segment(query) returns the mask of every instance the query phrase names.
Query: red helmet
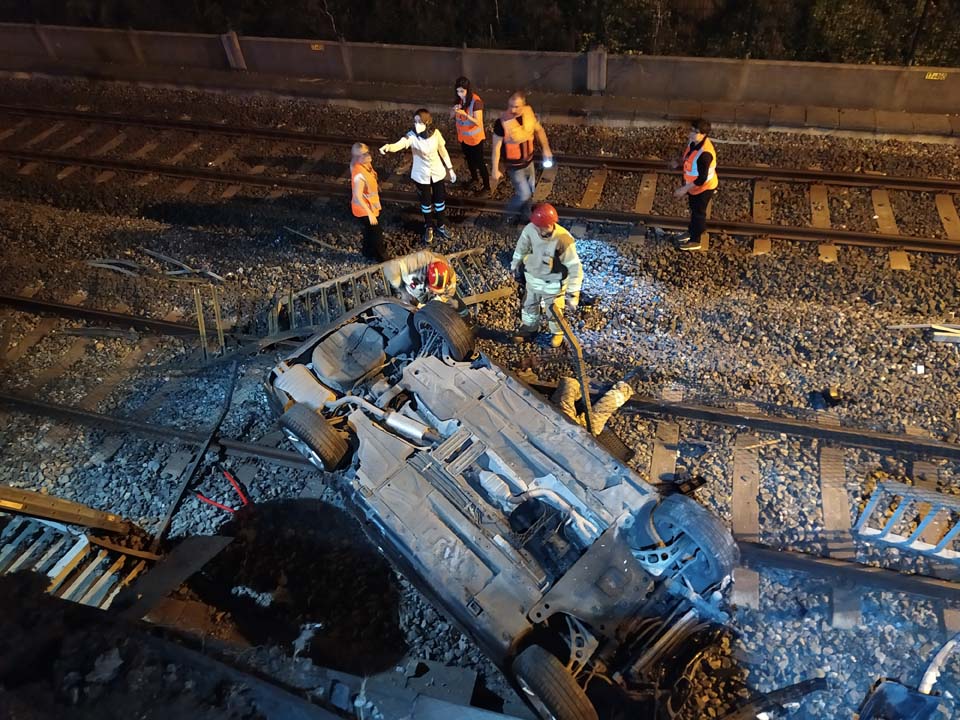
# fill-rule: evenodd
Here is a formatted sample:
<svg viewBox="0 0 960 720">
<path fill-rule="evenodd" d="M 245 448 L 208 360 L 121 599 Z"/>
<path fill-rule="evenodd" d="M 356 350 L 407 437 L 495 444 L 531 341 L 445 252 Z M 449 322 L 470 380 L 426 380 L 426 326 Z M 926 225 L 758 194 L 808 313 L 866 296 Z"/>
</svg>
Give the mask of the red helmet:
<svg viewBox="0 0 960 720">
<path fill-rule="evenodd" d="M 533 207 L 530 218 L 530 222 L 536 226 L 542 228 L 546 228 L 557 223 L 559 219 L 556 209 L 550 203 L 540 203 Z"/>
<path fill-rule="evenodd" d="M 441 259 L 433 260 L 428 266 L 427 271 L 427 285 L 430 290 L 434 292 L 441 292 L 445 290 L 448 285 L 452 280 L 454 274 L 452 269 L 446 261 Z"/>
</svg>

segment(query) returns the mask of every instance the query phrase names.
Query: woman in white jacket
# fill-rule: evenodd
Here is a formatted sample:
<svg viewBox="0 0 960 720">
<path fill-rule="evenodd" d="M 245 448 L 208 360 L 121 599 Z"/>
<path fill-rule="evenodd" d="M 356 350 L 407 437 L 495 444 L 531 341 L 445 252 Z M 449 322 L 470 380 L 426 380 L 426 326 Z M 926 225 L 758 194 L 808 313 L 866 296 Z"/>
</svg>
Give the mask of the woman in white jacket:
<svg viewBox="0 0 960 720">
<path fill-rule="evenodd" d="M 445 179 L 455 183 L 456 178 L 443 136 L 438 129 L 432 127 L 432 116 L 426 108 L 417 109 L 413 117 L 413 129 L 395 143 L 386 144 L 378 148 L 381 154 L 411 149 L 413 156 L 411 176 L 416 185 L 424 220 L 423 240 L 426 244 L 432 242 L 434 230 L 443 238 L 450 239 L 451 237 L 445 226 Z"/>
</svg>

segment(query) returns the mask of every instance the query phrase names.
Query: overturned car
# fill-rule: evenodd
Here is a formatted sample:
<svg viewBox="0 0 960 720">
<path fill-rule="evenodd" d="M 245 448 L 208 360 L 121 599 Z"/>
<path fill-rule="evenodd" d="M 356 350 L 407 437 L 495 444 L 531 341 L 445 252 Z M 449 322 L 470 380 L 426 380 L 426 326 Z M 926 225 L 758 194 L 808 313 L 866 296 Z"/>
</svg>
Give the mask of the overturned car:
<svg viewBox="0 0 960 720">
<path fill-rule="evenodd" d="M 449 306 L 434 301 L 417 310 L 385 298 L 361 306 L 355 313 L 309 338 L 268 374 L 267 394 L 291 443 L 320 469 L 333 472 L 353 512 L 384 553 L 507 672 L 542 718 L 593 720 L 626 700 L 668 708 L 676 671 L 709 623 L 724 622 L 719 591 L 729 580 L 737 559 L 736 546 L 725 525 L 685 495 L 663 495 L 527 386 L 475 352 L 471 330 Z"/>
</svg>

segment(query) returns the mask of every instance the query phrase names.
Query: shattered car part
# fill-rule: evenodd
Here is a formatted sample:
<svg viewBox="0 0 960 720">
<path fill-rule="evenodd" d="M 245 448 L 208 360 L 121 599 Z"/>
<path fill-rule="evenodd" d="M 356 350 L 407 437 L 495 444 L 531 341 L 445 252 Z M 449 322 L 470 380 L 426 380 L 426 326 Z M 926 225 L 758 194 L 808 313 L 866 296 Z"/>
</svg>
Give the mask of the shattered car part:
<svg viewBox="0 0 960 720">
<path fill-rule="evenodd" d="M 518 683 L 532 706 L 543 716 L 566 720 L 593 720 L 610 689 L 626 692 L 632 684 L 656 687 L 659 660 L 709 620 L 722 618 L 720 589 L 727 584 L 738 558 L 735 542 L 720 520 L 686 496 L 661 497 L 655 486 L 608 453 L 586 429 L 570 421 L 527 386 L 473 351 L 472 336 L 460 316 L 444 303 L 429 303 L 417 312 L 391 299 L 369 301 L 345 318 L 329 325 L 283 358 L 265 380 L 268 397 L 293 445 L 338 483 L 350 508 L 382 551 Z"/>
</svg>

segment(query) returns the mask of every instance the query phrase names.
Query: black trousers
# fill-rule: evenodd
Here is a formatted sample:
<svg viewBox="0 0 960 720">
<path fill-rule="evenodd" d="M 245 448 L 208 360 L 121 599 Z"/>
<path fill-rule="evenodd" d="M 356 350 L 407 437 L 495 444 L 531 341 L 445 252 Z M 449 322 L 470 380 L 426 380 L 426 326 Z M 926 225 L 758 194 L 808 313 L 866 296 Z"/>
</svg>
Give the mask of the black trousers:
<svg viewBox="0 0 960 720">
<path fill-rule="evenodd" d="M 716 190 L 711 189 L 695 194 L 687 194 L 690 211 L 690 221 L 688 227 L 689 237 L 691 241 L 697 241 L 706 229 L 706 215 L 709 204 Z"/>
<path fill-rule="evenodd" d="M 367 217 L 355 217 L 361 229 L 363 238 L 362 247 L 362 252 L 365 258 L 378 262 L 383 262 L 388 259 L 383 237 L 381 224 L 371 225 Z"/>
<path fill-rule="evenodd" d="M 471 145 L 461 142 L 460 144 L 473 180 L 475 182 L 479 179 L 483 181 L 484 188 L 489 188 L 489 173 L 485 161 L 485 141 L 482 141 L 475 145 Z"/>
<path fill-rule="evenodd" d="M 445 225 L 445 181 L 441 180 L 426 184 L 415 182 L 425 225 L 429 227 L 441 226 Z"/>
</svg>

